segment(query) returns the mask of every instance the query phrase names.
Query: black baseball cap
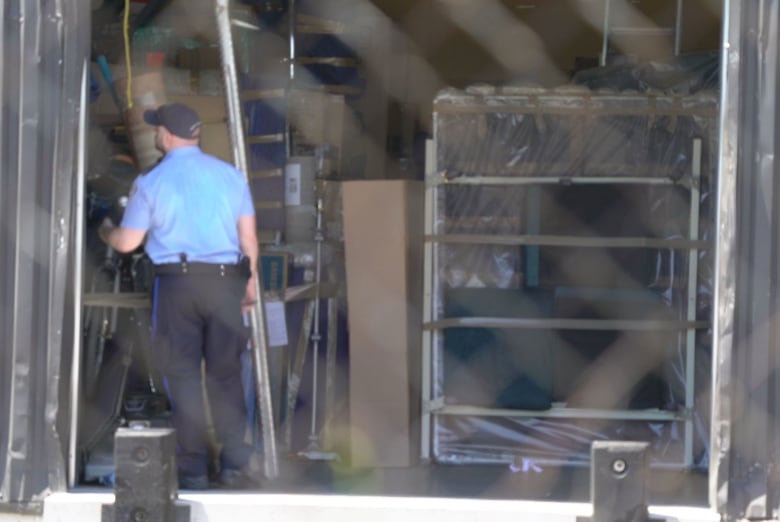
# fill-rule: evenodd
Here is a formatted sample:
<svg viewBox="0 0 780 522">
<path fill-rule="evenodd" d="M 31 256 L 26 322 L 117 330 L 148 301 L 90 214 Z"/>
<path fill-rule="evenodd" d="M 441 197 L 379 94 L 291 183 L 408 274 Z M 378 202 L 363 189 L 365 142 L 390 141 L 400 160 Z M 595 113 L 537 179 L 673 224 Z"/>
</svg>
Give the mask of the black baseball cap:
<svg viewBox="0 0 780 522">
<path fill-rule="evenodd" d="M 157 109 L 146 110 L 143 116 L 146 123 L 153 126 L 163 126 L 170 132 L 179 137 L 187 139 L 192 139 L 197 138 L 200 134 L 201 123 L 198 115 L 196 111 L 187 105 L 182 103 L 170 103 L 159 106 Z"/>
</svg>

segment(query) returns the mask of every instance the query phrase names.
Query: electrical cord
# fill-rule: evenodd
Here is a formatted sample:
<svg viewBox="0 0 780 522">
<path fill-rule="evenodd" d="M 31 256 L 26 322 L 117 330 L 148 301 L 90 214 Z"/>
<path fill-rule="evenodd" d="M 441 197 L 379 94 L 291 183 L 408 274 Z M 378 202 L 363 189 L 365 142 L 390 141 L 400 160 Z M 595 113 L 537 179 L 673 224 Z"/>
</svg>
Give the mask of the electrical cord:
<svg viewBox="0 0 780 522">
<path fill-rule="evenodd" d="M 129 109 L 133 108 L 132 88 L 132 79 L 129 29 L 130 0 L 125 0 L 124 14 L 123 19 L 123 30 L 126 70 L 127 79 L 126 86 L 126 96 L 127 108 Z"/>
</svg>

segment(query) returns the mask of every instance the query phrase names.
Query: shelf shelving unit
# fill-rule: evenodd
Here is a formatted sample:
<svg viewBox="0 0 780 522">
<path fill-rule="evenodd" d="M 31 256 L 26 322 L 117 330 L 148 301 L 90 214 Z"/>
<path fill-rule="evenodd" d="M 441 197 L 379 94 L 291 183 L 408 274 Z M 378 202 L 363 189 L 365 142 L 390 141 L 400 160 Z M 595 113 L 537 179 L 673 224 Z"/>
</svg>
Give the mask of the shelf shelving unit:
<svg viewBox="0 0 780 522">
<path fill-rule="evenodd" d="M 682 424 L 680 467 L 691 468 L 694 464 L 695 407 L 696 389 L 695 377 L 697 332 L 710 328 L 709 318 L 702 319 L 697 312 L 700 254 L 709 248 L 709 242 L 701 236 L 701 184 L 713 163 L 702 157 L 710 152 L 717 104 L 706 96 L 694 99 L 648 95 L 587 92 L 562 92 L 516 89 L 508 92 L 494 91 L 445 91 L 438 96 L 434 105 L 434 138 L 427 145 L 424 264 L 421 443 L 423 459 L 451 460 L 443 448 L 454 435 L 443 436 L 439 421 L 448 417 L 480 419 L 492 418 L 678 422 Z M 524 409 L 462 403 L 468 399 L 448 397 L 441 383 L 448 379 L 442 361 L 447 340 L 446 331 L 456 328 L 484 328 L 515 331 L 546 330 L 668 332 L 679 340 L 682 355 L 681 393 L 673 408 L 613 409 L 568 406 L 565 401 L 553 399 L 547 409 Z M 675 317 L 668 319 L 530 317 L 446 316 L 445 294 L 452 285 L 445 277 L 452 246 L 525 247 L 525 275 L 521 285 L 538 285 L 539 250 L 549 247 L 605 249 L 652 249 L 681 252 L 686 258 L 687 274 L 676 277 L 682 305 Z M 688 193 L 686 233 L 675 237 L 540 234 L 535 187 L 557 187 L 599 186 L 678 187 Z M 500 189 L 511 198 L 510 188 L 526 187 L 525 201 L 517 201 L 517 215 L 507 214 L 507 201 L 497 206 L 484 205 L 481 216 L 451 217 L 452 206 L 464 203 L 451 193 L 463 187 Z M 468 462 L 514 461 L 519 454 L 500 450 L 482 453 L 476 444 Z M 609 156 L 597 143 L 599 133 L 616 142 L 617 157 Z M 538 462 L 566 465 L 574 459 L 539 457 Z M 503 226 L 490 227 L 490 222 L 511 223 L 508 234 Z M 470 228 L 454 225 L 458 220 L 477 224 Z M 657 145 L 664 138 L 669 149 Z M 552 141 L 558 148 L 544 148 Z M 669 150 L 682 143 L 682 149 Z"/>
</svg>

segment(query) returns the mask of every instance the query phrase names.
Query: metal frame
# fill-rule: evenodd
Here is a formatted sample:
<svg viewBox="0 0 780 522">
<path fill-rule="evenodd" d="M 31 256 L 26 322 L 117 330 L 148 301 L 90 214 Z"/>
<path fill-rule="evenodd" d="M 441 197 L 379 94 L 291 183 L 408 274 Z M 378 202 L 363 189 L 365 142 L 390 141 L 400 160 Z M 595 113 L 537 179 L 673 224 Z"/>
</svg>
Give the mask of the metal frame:
<svg viewBox="0 0 780 522">
<path fill-rule="evenodd" d="M 696 321 L 696 298 L 699 250 L 708 244 L 699 240 L 699 227 L 702 138 L 694 138 L 689 186 L 690 194 L 689 234 L 687 240 L 667 240 L 655 238 L 591 238 L 520 235 L 504 236 L 488 236 L 445 234 L 436 229 L 439 191 L 444 187 L 457 184 L 482 185 L 552 184 L 565 181 L 558 177 L 546 178 L 489 177 L 483 178 L 462 178 L 446 179 L 437 174 L 435 137 L 426 145 L 426 171 L 424 268 L 421 409 L 421 458 L 428 460 L 439 452 L 434 420 L 435 415 L 491 416 L 547 418 L 684 421 L 683 458 L 681 466 L 689 469 L 693 464 L 694 419 L 692 414 L 695 404 L 694 378 L 696 329 L 710 327 L 710 321 Z M 442 347 L 442 328 L 485 326 L 497 328 L 610 329 L 643 330 L 678 330 L 685 333 L 685 376 L 683 409 L 678 411 L 644 410 L 603 410 L 554 407 L 545 411 L 514 410 L 467 406 L 446 406 L 442 397 L 435 397 L 433 384 L 436 376 L 435 356 Z M 686 300 L 686 320 L 677 321 L 528 319 L 524 318 L 440 318 L 436 306 L 440 288 L 436 272 L 439 245 L 452 242 L 474 244 L 574 245 L 600 247 L 650 247 L 688 250 L 688 280 Z M 580 184 L 608 184 L 612 183 L 648 185 L 663 184 L 672 185 L 681 183 L 665 178 L 633 177 L 578 177 L 564 180 Z M 559 465 L 572 463 L 548 458 L 547 463 Z"/>
<path fill-rule="evenodd" d="M 73 258 L 74 258 L 72 275 L 73 281 L 72 310 L 73 308 L 72 327 L 74 333 L 72 351 L 72 366 L 70 380 L 70 395 L 69 400 L 70 416 L 67 461 L 67 483 L 69 488 L 75 487 L 79 470 L 78 459 L 78 430 L 81 413 L 80 409 L 82 342 L 82 318 L 83 258 L 85 222 L 85 205 L 84 190 L 86 171 L 86 158 L 87 110 L 81 110 L 78 119 L 77 142 L 82 145 L 77 148 L 75 184 L 78 188 L 75 192 L 74 205 Z M 82 68 L 81 88 L 79 102 L 81 107 L 87 107 L 87 93 L 89 89 L 88 72 L 89 65 L 85 59 Z"/>
<path fill-rule="evenodd" d="M 681 52 L 682 28 L 682 18 L 683 14 L 684 0 L 676 0 L 675 22 L 673 27 L 613 27 L 611 9 L 613 0 L 604 0 L 604 9 L 602 33 L 602 48 L 599 62 L 601 66 L 605 67 L 609 49 L 609 36 L 614 33 L 627 34 L 638 36 L 673 35 L 673 48 L 675 56 L 679 56 Z"/>
</svg>

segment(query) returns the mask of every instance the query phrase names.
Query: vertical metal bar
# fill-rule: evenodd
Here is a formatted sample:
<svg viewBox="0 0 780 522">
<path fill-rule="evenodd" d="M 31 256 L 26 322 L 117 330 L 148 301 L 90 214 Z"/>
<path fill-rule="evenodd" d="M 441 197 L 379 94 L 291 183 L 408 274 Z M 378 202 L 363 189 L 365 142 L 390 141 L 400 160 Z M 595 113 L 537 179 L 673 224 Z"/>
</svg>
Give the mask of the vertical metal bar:
<svg viewBox="0 0 780 522">
<path fill-rule="evenodd" d="M 321 339 L 320 332 L 320 308 L 321 302 L 320 291 L 322 280 L 321 272 L 322 270 L 322 262 L 321 257 L 323 237 L 322 230 L 322 208 L 323 204 L 322 197 L 318 197 L 316 204 L 315 257 L 315 292 L 313 314 L 313 325 L 310 338 L 312 345 L 312 378 L 311 421 L 309 440 L 311 444 L 316 444 L 318 439 L 317 426 L 318 388 L 318 370 L 319 348 Z"/>
<path fill-rule="evenodd" d="M 611 18 L 610 14 L 611 4 L 611 0 L 604 0 L 603 30 L 602 41 L 602 49 L 600 57 L 600 65 L 605 67 L 607 58 L 609 42 L 609 37 Z"/>
<path fill-rule="evenodd" d="M 430 403 L 432 395 L 432 341 L 434 332 L 430 330 L 423 330 L 422 346 L 421 391 L 421 459 L 426 460 L 430 459 L 431 433 L 431 424 Z M 426 142 L 425 157 L 425 174 L 426 184 L 425 191 L 424 226 L 425 236 L 433 233 L 433 221 L 432 212 L 434 207 L 433 202 L 435 191 L 435 184 L 430 182 L 435 175 L 435 142 L 429 138 Z M 434 264 L 432 243 L 427 241 L 424 244 L 423 299 L 423 324 L 431 323 L 433 316 L 433 297 L 432 293 Z"/>
<path fill-rule="evenodd" d="M 720 66 L 721 73 L 720 80 L 717 187 L 714 248 L 714 271 L 712 340 L 711 411 L 710 448 L 708 498 L 710 506 L 720 511 L 726 508 L 728 498 L 731 469 L 729 450 L 731 443 L 730 433 L 732 416 L 730 397 L 733 392 L 732 377 L 736 288 L 734 264 L 736 260 L 737 248 L 735 243 L 738 151 L 740 143 L 739 123 L 740 96 L 741 34 L 742 18 L 740 1 L 724 0 Z"/>
<path fill-rule="evenodd" d="M 296 32 L 296 4 L 295 0 L 289 0 L 288 5 L 289 40 L 289 78 L 291 82 L 295 79 L 295 68 L 296 46 L 296 42 L 295 38 Z"/>
<path fill-rule="evenodd" d="M 221 57 L 223 81 L 225 88 L 225 94 L 229 133 L 234 163 L 246 176 L 247 172 L 247 164 L 242 113 L 237 78 L 229 8 L 229 0 L 215 0 L 217 25 Z"/>
<path fill-rule="evenodd" d="M 289 61 L 289 80 L 288 85 L 291 88 L 295 80 L 295 67 L 296 41 L 295 37 L 296 33 L 296 4 L 295 0 L 288 0 L 288 9 L 289 53 L 288 57 Z M 293 154 L 291 140 L 291 128 L 288 116 L 285 121 L 285 146 L 286 154 L 289 159 Z"/>
<path fill-rule="evenodd" d="M 540 234 L 540 203 L 541 191 L 538 185 L 527 186 L 525 199 L 526 203 L 527 234 Z M 527 287 L 538 287 L 540 282 L 540 247 L 537 245 L 529 245 L 525 247 L 525 263 L 527 276 L 525 279 Z"/>
<path fill-rule="evenodd" d="M 86 160 L 86 149 L 88 70 L 89 65 L 85 60 L 82 71 L 82 84 L 79 102 L 79 112 L 76 160 L 76 194 L 74 203 L 73 258 L 73 336 L 72 361 L 70 387 L 70 417 L 67 472 L 67 486 L 72 489 L 76 484 L 78 458 L 77 451 L 79 418 L 80 420 L 80 368 L 82 352 L 82 307 L 83 269 L 84 219 L 84 195 Z"/>
<path fill-rule="evenodd" d="M 310 299 L 305 305 L 299 337 L 291 370 L 289 375 L 286 402 L 286 412 L 284 422 L 283 437 L 288 450 L 291 450 L 292 440 L 292 432 L 293 418 L 300 388 L 306 354 L 308 347 L 309 334 L 312 326 L 313 316 L 313 303 Z M 310 283 L 314 278 L 312 270 L 308 269 L 304 272 L 304 283 Z"/>
<path fill-rule="evenodd" d="M 693 438 L 694 424 L 693 416 L 695 396 L 695 329 L 691 328 L 686 330 L 685 381 L 685 402 L 686 414 L 684 440 L 684 463 L 687 469 L 693 466 Z M 702 139 L 696 137 L 693 141 L 690 204 L 689 239 L 694 241 L 699 239 L 701 166 L 702 158 Z M 687 317 L 687 321 L 695 321 L 697 309 L 697 294 L 698 260 L 699 250 L 691 248 L 688 255 Z"/>
<path fill-rule="evenodd" d="M 674 55 L 679 56 L 681 52 L 682 33 L 683 21 L 684 4 L 684 0 L 677 0 L 676 9 L 675 28 L 674 35 L 675 33 L 674 48 Z"/>
<path fill-rule="evenodd" d="M 265 314 L 264 300 L 259 277 L 255 278 L 257 301 L 251 313 L 252 341 L 252 351 L 256 382 L 256 391 L 262 425 L 265 474 L 267 478 L 275 478 L 278 474 L 278 466 L 268 358 L 268 337 Z M 228 125 L 235 165 L 248 178 L 245 142 L 243 133 L 241 109 L 229 11 L 229 0 L 215 0 L 216 17 L 228 114 Z"/>
<path fill-rule="evenodd" d="M 325 391 L 325 413 L 322 430 L 323 436 L 324 446 L 332 448 L 334 442 L 331 438 L 332 434 L 332 422 L 335 409 L 335 396 L 336 364 L 338 341 L 338 297 L 333 297 L 328 299 L 327 336 L 325 366 L 325 376 L 326 380 Z"/>
</svg>

